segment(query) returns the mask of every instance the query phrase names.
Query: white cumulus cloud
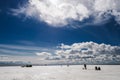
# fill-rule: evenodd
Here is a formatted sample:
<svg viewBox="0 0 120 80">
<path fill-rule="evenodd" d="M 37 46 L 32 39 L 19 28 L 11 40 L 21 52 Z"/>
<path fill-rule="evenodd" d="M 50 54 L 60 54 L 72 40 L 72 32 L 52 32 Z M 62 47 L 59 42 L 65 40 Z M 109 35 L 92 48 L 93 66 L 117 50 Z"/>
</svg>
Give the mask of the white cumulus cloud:
<svg viewBox="0 0 120 80">
<path fill-rule="evenodd" d="M 40 59 L 45 59 L 49 57 L 50 55 L 51 57 L 51 53 L 47 52 L 37 52 L 36 55 L 39 56 Z"/>
<path fill-rule="evenodd" d="M 24 4 L 26 5 L 21 6 L 17 9 L 12 9 L 13 13 L 13 15 L 15 15 L 17 16 L 22 14 L 29 18 L 35 18 L 48 24 L 53 26 L 54 27 L 60 26 L 64 26 L 72 23 L 72 21 L 77 21 L 81 22 L 85 20 L 91 18 L 89 17 L 93 17 L 94 20 L 92 21 L 91 19 L 91 22 L 96 23 L 94 24 L 99 23 L 104 22 L 104 21 L 109 19 L 111 17 L 109 16 L 114 16 L 116 21 L 119 23 L 120 23 L 120 5 L 119 7 L 120 0 L 28 0 L 28 3 Z"/>
<path fill-rule="evenodd" d="M 52 54 L 47 52 L 46 52 L 42 52 L 40 53 L 36 53 L 36 55 L 41 56 L 50 56 Z"/>
</svg>

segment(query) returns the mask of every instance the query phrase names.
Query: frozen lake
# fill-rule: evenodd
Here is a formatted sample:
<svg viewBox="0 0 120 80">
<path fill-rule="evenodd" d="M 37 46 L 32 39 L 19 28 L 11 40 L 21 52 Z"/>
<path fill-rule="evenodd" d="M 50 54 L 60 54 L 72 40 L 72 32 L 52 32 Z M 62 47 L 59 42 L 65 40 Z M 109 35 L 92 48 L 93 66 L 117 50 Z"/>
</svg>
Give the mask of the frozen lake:
<svg viewBox="0 0 120 80">
<path fill-rule="evenodd" d="M 100 71 L 95 71 L 94 69 L 95 65 L 88 65 L 88 70 L 82 70 L 83 65 L 76 65 L 72 66 L 68 66 L 70 67 L 64 66 L 36 66 L 31 67 L 33 68 L 29 68 L 13 67 L 0 67 L 0 80 L 120 80 L 120 65 L 98 65 L 100 66 L 102 70 Z"/>
</svg>

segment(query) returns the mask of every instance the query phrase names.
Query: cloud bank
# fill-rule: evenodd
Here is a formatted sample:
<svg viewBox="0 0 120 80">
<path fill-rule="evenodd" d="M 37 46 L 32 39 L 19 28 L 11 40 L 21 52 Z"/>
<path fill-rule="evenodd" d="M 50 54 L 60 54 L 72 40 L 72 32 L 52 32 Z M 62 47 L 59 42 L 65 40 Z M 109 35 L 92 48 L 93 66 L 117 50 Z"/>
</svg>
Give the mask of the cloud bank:
<svg viewBox="0 0 120 80">
<path fill-rule="evenodd" d="M 50 59 L 57 60 L 63 60 L 67 61 L 71 63 L 71 62 L 76 63 L 90 63 L 94 64 L 99 63 L 103 64 L 106 63 L 116 63 L 118 62 L 119 64 L 120 60 L 120 47 L 118 46 L 113 46 L 105 44 L 99 44 L 92 42 L 84 42 L 82 43 L 75 43 L 71 45 L 67 45 L 61 44 L 62 45 L 58 47 L 61 49 L 56 50 L 55 54 L 54 56 L 50 56 L 49 55 Z"/>
<path fill-rule="evenodd" d="M 54 27 L 63 26 L 67 25 L 72 24 L 73 21 L 78 21 L 82 23 L 83 22 L 86 20 L 90 20 L 92 23 L 93 24 L 103 23 L 103 22 L 107 21 L 113 16 L 116 22 L 120 24 L 120 5 L 119 7 L 120 0 L 27 0 L 29 1 L 22 6 L 21 6 L 17 9 L 12 9 L 13 13 L 13 15 L 19 16 L 20 15 L 24 15 L 28 18 L 34 18 L 40 21 L 42 21 Z M 85 23 L 87 23 L 86 21 Z"/>
<path fill-rule="evenodd" d="M 20 46 L 10 45 L 6 45 L 0 44 L 0 61 L 18 61 L 29 62 L 29 61 L 34 63 L 41 64 L 64 64 L 68 63 L 73 64 L 81 64 L 85 63 L 92 64 L 120 64 L 120 47 L 118 46 L 113 46 L 105 44 L 104 43 L 100 44 L 93 42 L 83 42 L 81 43 L 73 43 L 72 45 L 68 45 L 62 44 L 55 49 L 51 51 L 51 50 L 45 48 L 37 47 L 31 46 L 33 47 L 25 46 Z"/>
</svg>

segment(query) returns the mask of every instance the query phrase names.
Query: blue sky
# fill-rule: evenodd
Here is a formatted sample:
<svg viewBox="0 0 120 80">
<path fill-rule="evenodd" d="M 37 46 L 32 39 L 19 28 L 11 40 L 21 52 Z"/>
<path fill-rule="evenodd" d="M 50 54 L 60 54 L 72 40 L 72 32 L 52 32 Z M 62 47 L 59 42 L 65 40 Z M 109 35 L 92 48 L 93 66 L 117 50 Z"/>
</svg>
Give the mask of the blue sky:
<svg viewBox="0 0 120 80">
<path fill-rule="evenodd" d="M 4 0 L 0 1 L 0 51 L 0 55 L 19 56 L 30 56 L 35 54 L 33 53 L 42 52 L 48 52 L 53 54 L 58 46 L 62 43 L 67 45 L 71 45 L 75 43 L 88 42 L 92 41 L 99 44 L 103 43 L 105 44 L 109 44 L 113 46 L 120 46 L 120 27 L 119 18 L 120 14 L 117 2 L 114 2 L 117 7 L 113 7 L 109 8 L 109 6 L 107 7 L 103 7 L 104 10 L 101 10 L 101 8 L 99 8 L 99 5 L 102 4 L 102 0 L 100 4 L 98 5 L 98 2 L 93 2 L 91 1 L 91 3 L 95 3 L 95 11 L 90 11 L 93 7 L 92 8 L 90 4 L 90 8 L 89 10 L 86 6 L 90 1 L 86 0 L 88 2 L 84 2 L 83 0 L 79 0 L 73 2 L 76 3 L 74 4 L 79 3 L 82 5 L 77 4 L 79 8 L 80 9 L 73 9 L 69 6 L 70 4 L 74 8 L 75 5 L 71 3 L 71 2 L 67 0 L 59 2 L 59 0 L 53 0 L 55 1 L 48 0 L 44 1 L 34 0 L 8 0 Z M 65 11 L 65 12 L 61 12 L 61 6 L 59 11 L 57 8 L 52 8 L 53 4 L 62 6 Z M 113 2 L 109 2 L 109 0 L 108 1 L 104 3 L 112 4 Z M 48 8 L 46 5 L 47 2 L 50 7 Z M 35 3 L 37 5 L 31 8 Z M 66 13 L 67 10 L 70 13 Z M 25 49 L 21 48 L 25 46 Z M 91 15 L 94 13 L 96 15 Z M 102 14 L 101 16 L 96 16 L 99 15 Z M 110 12 L 110 11 L 114 11 L 115 12 Z M 65 15 L 62 14 L 65 13 L 67 14 L 63 14 Z M 84 10 L 83 12 L 81 11 Z"/>
</svg>

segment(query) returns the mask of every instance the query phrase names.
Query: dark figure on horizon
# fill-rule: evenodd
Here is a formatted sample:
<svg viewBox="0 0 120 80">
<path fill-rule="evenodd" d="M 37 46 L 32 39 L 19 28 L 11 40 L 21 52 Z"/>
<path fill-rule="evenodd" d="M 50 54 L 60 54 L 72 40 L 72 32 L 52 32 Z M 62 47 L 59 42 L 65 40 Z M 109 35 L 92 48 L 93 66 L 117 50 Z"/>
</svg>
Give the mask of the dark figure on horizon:
<svg viewBox="0 0 120 80">
<path fill-rule="evenodd" d="M 96 66 L 95 66 L 95 70 L 99 70 L 100 72 L 101 68 Z"/>
<path fill-rule="evenodd" d="M 98 69 L 96 65 L 95 68 L 96 71 Z"/>
<path fill-rule="evenodd" d="M 23 67 L 32 67 L 32 65 L 22 65 L 24 66 L 20 66 Z"/>
<path fill-rule="evenodd" d="M 86 71 L 87 67 L 87 66 L 88 65 L 84 64 L 84 68 Z"/>
<path fill-rule="evenodd" d="M 98 70 L 101 70 L 100 66 L 99 68 L 98 66 Z"/>
</svg>

